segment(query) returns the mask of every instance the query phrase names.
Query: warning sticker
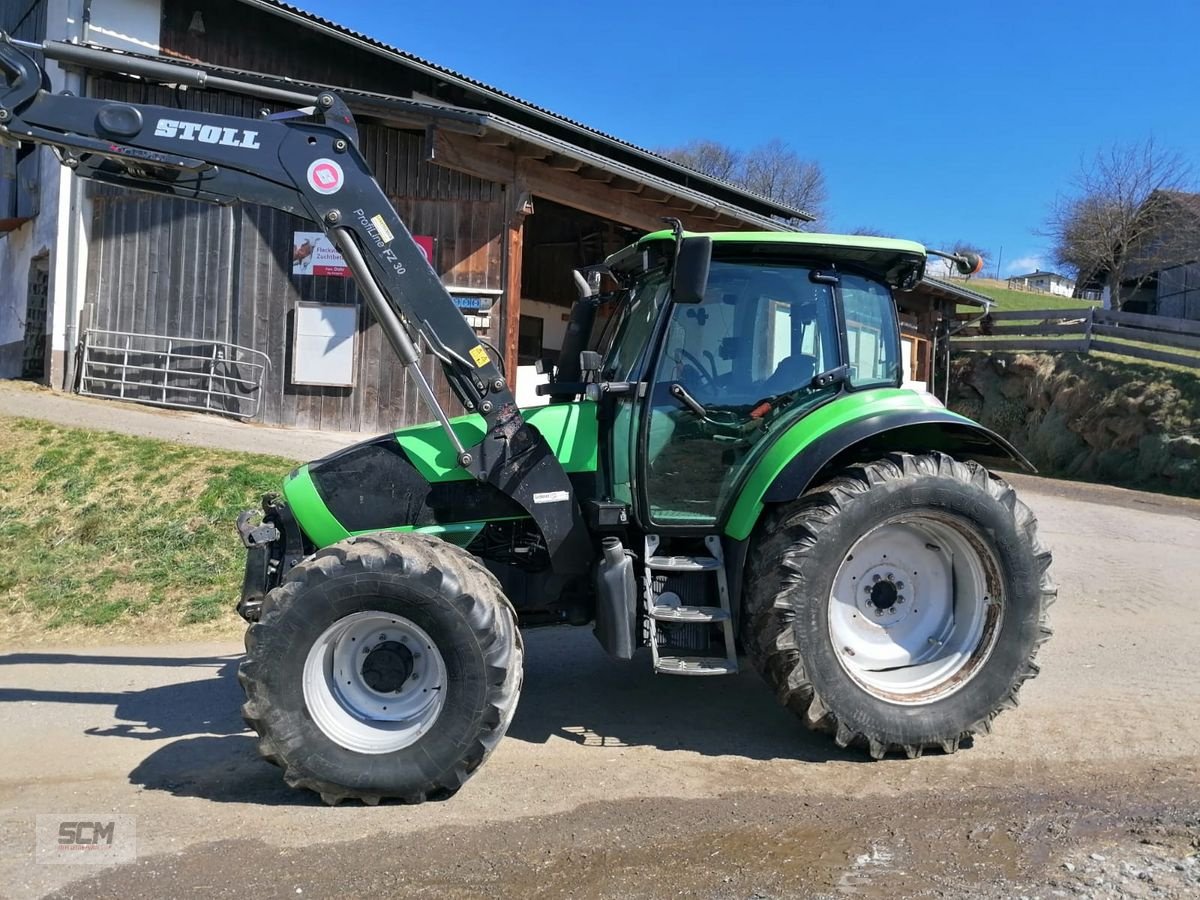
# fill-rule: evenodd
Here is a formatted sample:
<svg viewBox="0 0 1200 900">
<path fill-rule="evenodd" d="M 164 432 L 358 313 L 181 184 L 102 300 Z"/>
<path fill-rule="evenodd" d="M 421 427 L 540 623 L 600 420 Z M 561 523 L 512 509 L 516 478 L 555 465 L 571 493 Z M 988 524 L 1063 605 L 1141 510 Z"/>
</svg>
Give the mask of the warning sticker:
<svg viewBox="0 0 1200 900">
<path fill-rule="evenodd" d="M 533 493 L 533 501 L 535 505 L 550 503 L 564 502 L 570 500 L 570 494 L 566 491 L 553 491 L 555 492 Z"/>
<path fill-rule="evenodd" d="M 478 344 L 469 351 L 470 356 L 478 367 L 484 367 L 489 361 L 489 357 L 486 351 L 481 345 Z"/>
<path fill-rule="evenodd" d="M 379 237 L 385 244 L 389 243 L 394 239 L 394 235 L 388 227 L 382 215 L 378 214 L 371 218 L 371 221 L 374 226 Z"/>
<path fill-rule="evenodd" d="M 344 180 L 344 174 L 341 167 L 336 161 L 326 158 L 320 158 L 311 163 L 307 171 L 307 179 L 311 188 L 321 194 L 326 195 L 334 194 L 342 188 Z"/>
</svg>

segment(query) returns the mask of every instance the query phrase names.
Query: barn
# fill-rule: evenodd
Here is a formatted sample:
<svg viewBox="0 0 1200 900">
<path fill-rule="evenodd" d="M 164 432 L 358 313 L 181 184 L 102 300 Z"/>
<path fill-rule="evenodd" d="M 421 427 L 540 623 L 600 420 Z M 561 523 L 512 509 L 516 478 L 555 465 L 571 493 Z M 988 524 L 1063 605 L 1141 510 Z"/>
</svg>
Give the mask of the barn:
<svg viewBox="0 0 1200 900">
<path fill-rule="evenodd" d="M 360 148 L 464 315 L 515 376 L 519 396 L 529 396 L 531 363 L 559 351 L 573 292 L 571 268 L 591 264 L 674 216 L 693 230 L 780 230 L 808 221 L 807 214 L 693 171 L 637 146 L 277 0 L 14 0 L 0 10 L 0 29 L 26 40 L 68 40 L 119 53 L 201 64 L 223 77 L 290 89 L 333 88 L 348 102 L 360 125 Z M 375 433 L 427 418 L 338 256 L 313 223 L 251 202 L 223 206 L 125 191 L 74 179 L 47 148 L 4 149 L 0 197 L 0 355 L 0 377 L 29 377 L 59 389 L 212 411 L 274 426 Z M 249 116 L 286 110 L 236 92 L 152 85 L 97 67 L 84 69 L 46 62 L 55 89 L 97 97 Z M 921 343 L 947 301 L 941 288 L 922 301 L 913 297 L 911 376 L 925 381 L 933 348 Z M 443 405 L 458 408 L 432 355 L 423 366 Z"/>
</svg>

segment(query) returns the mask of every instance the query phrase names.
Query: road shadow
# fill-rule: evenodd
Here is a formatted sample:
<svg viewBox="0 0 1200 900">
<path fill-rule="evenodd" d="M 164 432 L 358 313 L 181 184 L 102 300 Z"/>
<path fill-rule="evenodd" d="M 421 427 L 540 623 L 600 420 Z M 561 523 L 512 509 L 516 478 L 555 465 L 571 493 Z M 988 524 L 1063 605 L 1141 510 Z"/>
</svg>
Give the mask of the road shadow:
<svg viewBox="0 0 1200 900">
<path fill-rule="evenodd" d="M 509 729 L 508 739 L 538 744 L 560 737 L 585 747 L 648 746 L 665 751 L 687 751 L 712 756 L 735 756 L 754 760 L 863 761 L 862 753 L 840 751 L 828 736 L 812 734 L 776 702 L 767 687 L 751 672 L 721 677 L 678 677 L 652 674 L 648 654 L 626 663 L 608 659 L 587 628 L 551 628 L 526 632 L 525 681 L 519 708 Z M 320 804 L 315 795 L 286 788 L 279 770 L 259 758 L 255 739 L 239 717 L 243 695 L 236 676 L 240 655 L 183 658 L 98 655 L 84 653 L 28 653 L 0 655 L 0 665 L 120 666 L 130 669 L 132 684 L 137 667 L 179 669 L 178 681 L 139 689 L 100 691 L 69 689 L 83 680 L 64 672 L 63 689 L 0 688 L 0 702 L 77 703 L 113 707 L 113 724 L 84 730 L 90 737 L 170 742 L 152 749 L 130 773 L 130 782 L 143 788 L 214 801 L 306 806 Z"/>
<path fill-rule="evenodd" d="M 101 666 L 114 666 L 129 670 L 129 682 L 149 677 L 136 674 L 138 667 L 179 670 L 176 682 L 120 691 L 68 689 L 0 688 L 0 703 L 30 701 L 42 704 L 66 703 L 113 707 L 112 725 L 84 729 L 85 734 L 98 738 L 119 738 L 147 741 L 175 740 L 152 751 L 129 773 L 130 782 L 148 789 L 224 802 L 246 802 L 276 805 L 320 805 L 315 795 L 295 791 L 284 785 L 279 770 L 260 759 L 254 739 L 239 716 L 243 695 L 235 674 L 242 655 L 189 657 L 121 656 L 80 653 L 19 653 L 0 655 L 0 667 L 11 665 L 69 666 L 90 669 Z M 67 669 L 60 681 L 66 686 L 87 680 Z"/>
<path fill-rule="evenodd" d="M 541 744 L 556 736 L 588 747 L 651 746 L 664 751 L 688 751 L 711 756 L 736 756 L 752 760 L 863 761 L 863 753 L 838 749 L 829 736 L 812 733 L 776 701 L 771 691 L 743 658 L 741 672 L 733 676 L 686 677 L 654 674 L 648 651 L 639 651 L 631 661 L 615 661 L 608 657 L 587 628 L 560 627 L 525 632 L 525 679 L 520 703 L 507 738 Z"/>
</svg>

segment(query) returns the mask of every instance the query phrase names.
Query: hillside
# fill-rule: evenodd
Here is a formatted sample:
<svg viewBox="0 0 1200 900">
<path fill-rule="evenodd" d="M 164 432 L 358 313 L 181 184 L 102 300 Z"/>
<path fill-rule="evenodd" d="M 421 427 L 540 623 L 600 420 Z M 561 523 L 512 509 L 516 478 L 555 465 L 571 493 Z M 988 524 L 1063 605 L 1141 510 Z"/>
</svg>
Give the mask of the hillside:
<svg viewBox="0 0 1200 900">
<path fill-rule="evenodd" d="M 1009 289 L 1006 282 L 1001 280 L 981 278 L 973 278 L 965 282 L 956 279 L 954 283 L 959 284 L 990 297 L 996 301 L 999 309 L 1010 310 L 1030 309 L 1087 308 L 1097 304 L 1076 298 L 1063 297 L 1047 294 L 1023 291 L 1017 291 Z"/>
</svg>

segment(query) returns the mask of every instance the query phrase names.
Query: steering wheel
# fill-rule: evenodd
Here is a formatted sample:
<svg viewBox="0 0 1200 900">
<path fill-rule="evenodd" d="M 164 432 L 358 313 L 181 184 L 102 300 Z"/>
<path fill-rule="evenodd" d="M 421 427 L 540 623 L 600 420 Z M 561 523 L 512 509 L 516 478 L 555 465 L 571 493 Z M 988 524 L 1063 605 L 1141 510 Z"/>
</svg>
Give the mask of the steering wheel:
<svg viewBox="0 0 1200 900">
<path fill-rule="evenodd" d="M 714 382 L 714 377 L 707 372 L 703 363 L 693 354 L 687 350 L 680 348 L 679 355 L 695 368 L 698 374 L 702 379 L 705 386 L 712 386 Z"/>
</svg>

